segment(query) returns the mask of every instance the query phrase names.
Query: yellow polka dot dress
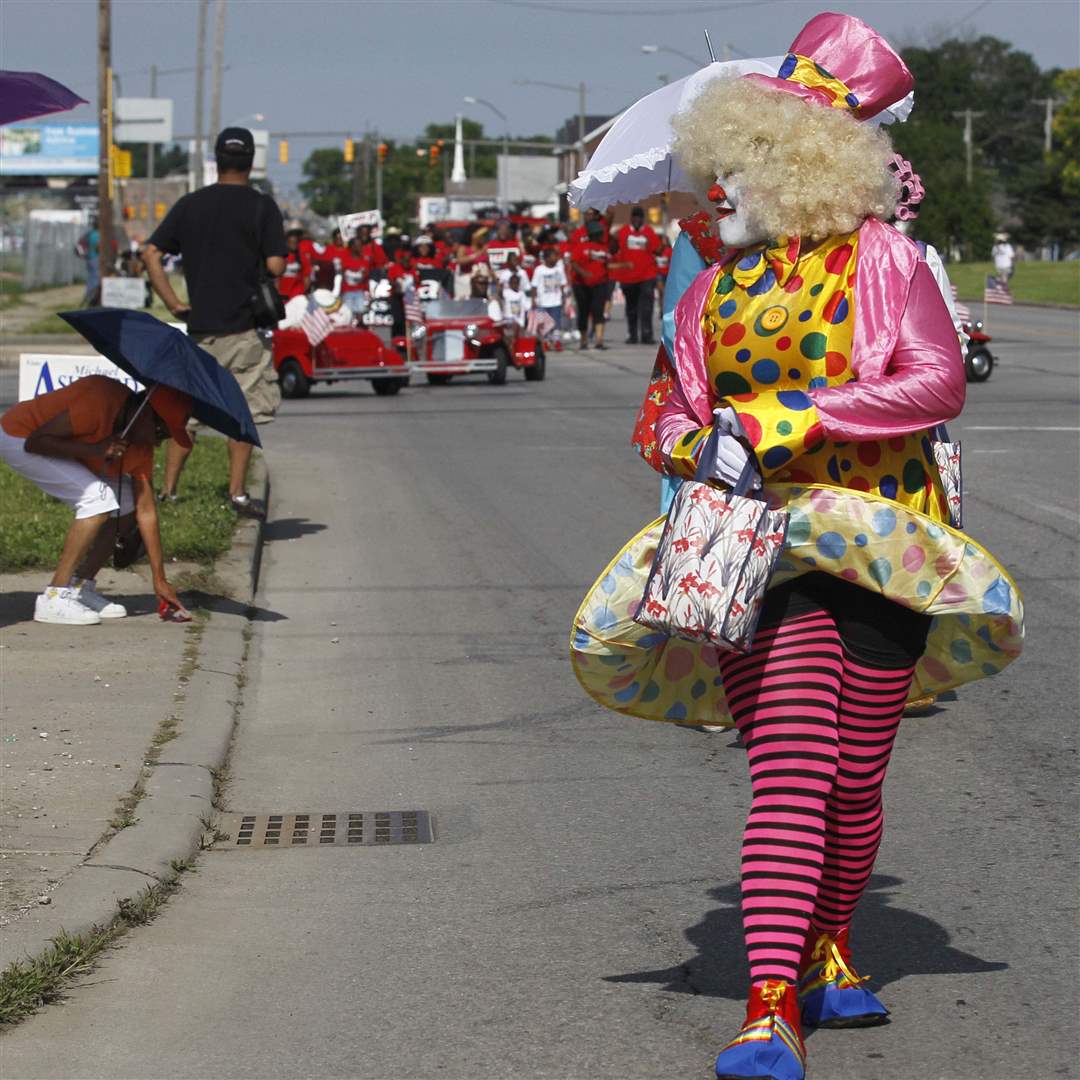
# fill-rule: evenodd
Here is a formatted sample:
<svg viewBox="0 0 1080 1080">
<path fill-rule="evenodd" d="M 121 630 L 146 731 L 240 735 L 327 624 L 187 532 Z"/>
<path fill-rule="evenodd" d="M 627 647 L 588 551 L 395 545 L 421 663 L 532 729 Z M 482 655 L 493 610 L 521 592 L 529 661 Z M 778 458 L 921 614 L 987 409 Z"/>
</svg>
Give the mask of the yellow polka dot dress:
<svg viewBox="0 0 1080 1080">
<path fill-rule="evenodd" d="M 1024 609 L 1019 590 L 991 554 L 948 524 L 948 507 L 927 431 L 875 441 L 845 442 L 826 440 L 807 391 L 849 382 L 856 298 L 853 290 L 858 249 L 857 231 L 801 252 L 798 241 L 783 240 L 751 251 L 716 275 L 701 314 L 706 366 L 717 399 L 734 407 L 757 457 L 770 503 L 789 510 L 788 542 L 769 587 L 815 569 L 829 573 L 935 617 L 911 690 L 912 699 L 996 673 L 1020 653 Z M 715 647 L 660 636 L 633 621 L 665 519 L 658 519 L 633 538 L 608 566 L 581 606 L 572 628 L 571 653 L 576 675 L 590 695 L 608 707 L 635 716 L 684 724 L 729 723 Z M 675 471 L 691 477 L 710 427 L 688 432 L 670 452 Z"/>
</svg>

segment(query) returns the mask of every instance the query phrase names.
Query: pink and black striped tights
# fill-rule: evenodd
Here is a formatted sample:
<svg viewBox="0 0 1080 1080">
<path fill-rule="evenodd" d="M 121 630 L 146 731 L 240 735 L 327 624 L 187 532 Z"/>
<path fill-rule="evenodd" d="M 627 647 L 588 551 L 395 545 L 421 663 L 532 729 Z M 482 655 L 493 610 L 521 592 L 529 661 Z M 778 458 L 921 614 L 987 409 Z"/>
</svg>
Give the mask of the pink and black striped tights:
<svg viewBox="0 0 1080 1080">
<path fill-rule="evenodd" d="M 853 658 L 845 648 L 834 616 L 825 607 L 760 628 L 750 656 L 724 655 L 720 663 L 729 706 L 747 748 L 753 796 L 742 847 L 742 911 L 752 982 L 779 979 L 796 982 L 800 957 L 810 928 L 834 932 L 848 925 L 871 875 L 883 831 L 882 784 L 915 667 L 877 667 Z"/>
</svg>

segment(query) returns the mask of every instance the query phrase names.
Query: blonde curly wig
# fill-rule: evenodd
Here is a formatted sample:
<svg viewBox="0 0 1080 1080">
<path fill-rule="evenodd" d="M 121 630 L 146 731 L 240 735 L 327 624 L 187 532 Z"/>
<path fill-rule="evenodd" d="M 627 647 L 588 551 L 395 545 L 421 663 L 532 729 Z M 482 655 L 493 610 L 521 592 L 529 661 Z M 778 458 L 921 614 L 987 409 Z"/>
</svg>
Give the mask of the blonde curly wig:
<svg viewBox="0 0 1080 1080">
<path fill-rule="evenodd" d="M 854 120 L 846 111 L 818 106 L 784 91 L 771 89 L 744 77 L 712 81 L 681 115 L 674 117 L 675 149 L 683 168 L 702 191 L 725 174 L 737 173 L 747 210 L 770 236 L 797 236 L 814 241 L 854 231 L 869 215 L 887 221 L 893 216 L 898 196 L 896 180 L 886 166 L 893 149 L 885 132 Z"/>
</svg>

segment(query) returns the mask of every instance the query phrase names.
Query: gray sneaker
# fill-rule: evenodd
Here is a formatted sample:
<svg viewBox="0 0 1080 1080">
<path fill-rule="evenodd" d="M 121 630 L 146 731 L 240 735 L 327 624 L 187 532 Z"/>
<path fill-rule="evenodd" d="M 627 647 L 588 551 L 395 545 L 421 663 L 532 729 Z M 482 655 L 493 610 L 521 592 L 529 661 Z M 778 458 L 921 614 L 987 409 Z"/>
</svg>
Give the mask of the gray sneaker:
<svg viewBox="0 0 1080 1080">
<path fill-rule="evenodd" d="M 109 599 L 96 590 L 96 579 L 88 579 L 72 578 L 71 588 L 77 592 L 79 602 L 92 611 L 96 612 L 101 619 L 112 619 L 126 617 L 127 611 L 124 606 Z"/>
</svg>

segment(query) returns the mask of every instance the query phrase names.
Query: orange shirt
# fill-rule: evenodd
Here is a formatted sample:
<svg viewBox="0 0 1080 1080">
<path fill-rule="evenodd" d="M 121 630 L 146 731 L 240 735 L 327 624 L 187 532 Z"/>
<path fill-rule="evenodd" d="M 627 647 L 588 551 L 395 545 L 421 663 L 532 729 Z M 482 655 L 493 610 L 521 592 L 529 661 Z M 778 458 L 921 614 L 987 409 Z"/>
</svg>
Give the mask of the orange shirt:
<svg viewBox="0 0 1080 1080">
<path fill-rule="evenodd" d="M 0 417 L 0 426 L 8 435 L 25 439 L 41 427 L 61 414 L 67 411 L 75 440 L 90 444 L 97 443 L 114 435 L 117 418 L 133 392 L 117 380 L 101 375 L 91 375 L 77 380 L 62 388 L 14 405 Z M 151 479 L 153 472 L 153 447 L 148 444 L 131 444 L 119 464 L 123 474 Z M 117 461 L 106 462 L 103 458 L 80 458 L 81 463 L 99 476 L 116 475 Z"/>
</svg>

